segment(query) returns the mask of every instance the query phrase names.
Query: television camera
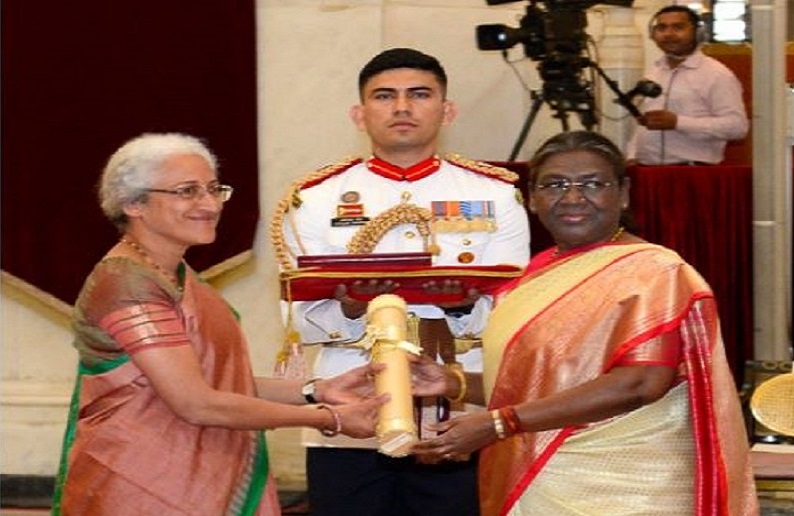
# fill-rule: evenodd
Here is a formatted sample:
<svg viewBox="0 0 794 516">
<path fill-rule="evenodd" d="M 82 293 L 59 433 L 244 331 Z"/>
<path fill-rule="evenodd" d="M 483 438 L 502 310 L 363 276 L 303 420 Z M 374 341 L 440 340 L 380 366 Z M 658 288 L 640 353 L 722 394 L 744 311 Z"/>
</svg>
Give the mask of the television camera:
<svg viewBox="0 0 794 516">
<path fill-rule="evenodd" d="M 636 117 L 641 116 L 632 100 L 633 96 L 640 95 L 655 97 L 661 93 L 661 87 L 650 81 L 641 81 L 627 94 L 622 92 L 617 85 L 587 54 L 588 36 L 586 32 L 588 8 L 599 3 L 630 8 L 634 0 L 544 0 L 529 0 L 525 14 L 520 20 L 517 29 L 500 24 L 485 24 L 476 27 L 477 44 L 480 50 L 501 50 L 505 56 L 508 49 L 521 44 L 527 57 L 539 63 L 537 68 L 544 85 L 540 91 L 533 91 L 533 102 L 531 110 L 509 159 L 514 160 L 524 141 L 535 116 L 545 101 L 554 112 L 553 117 L 560 119 L 564 130 L 568 130 L 568 112 L 577 113 L 583 126 L 590 131 L 598 123 L 592 81 L 584 76 L 583 71 L 588 68 L 594 69 L 616 95 L 616 101 Z M 510 3 L 518 0 L 486 0 L 488 5 Z"/>
</svg>

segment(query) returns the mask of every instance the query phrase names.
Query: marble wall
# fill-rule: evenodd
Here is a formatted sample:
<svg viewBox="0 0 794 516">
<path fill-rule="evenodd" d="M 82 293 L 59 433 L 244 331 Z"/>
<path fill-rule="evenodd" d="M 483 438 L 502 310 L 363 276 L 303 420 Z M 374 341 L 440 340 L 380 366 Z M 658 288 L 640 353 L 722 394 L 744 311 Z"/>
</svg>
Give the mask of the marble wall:
<svg viewBox="0 0 794 516">
<path fill-rule="evenodd" d="M 282 334 L 278 304 L 277 270 L 269 244 L 268 221 L 276 203 L 291 181 L 319 167 L 354 153 L 367 153 L 366 139 L 357 132 L 347 116 L 348 108 L 357 101 L 357 70 L 374 54 L 388 47 L 411 46 L 439 57 L 450 77 L 449 97 L 459 104 L 460 116 L 444 133 L 443 149 L 486 160 L 507 160 L 531 105 L 528 91 L 541 85 L 534 62 L 523 58 L 520 47 L 510 50 L 509 59 L 517 61 L 511 69 L 499 53 L 478 51 L 474 32 L 477 24 L 501 23 L 516 27 L 527 3 L 520 1 L 490 7 L 482 0 L 257 0 L 259 75 L 260 180 L 262 215 L 252 261 L 214 280 L 215 284 L 242 315 L 244 329 L 249 338 L 257 374 L 269 374 Z M 0 337 L 2 341 L 2 432 L 0 436 L 0 469 L 5 474 L 48 475 L 55 474 L 71 384 L 76 362 L 66 317 L 4 280 L 0 308 Z M 591 9 L 588 32 L 602 49 L 597 58 L 626 90 L 637 80 L 647 56 L 654 57 L 652 45 L 642 34 L 651 7 L 637 2 L 632 10 L 599 6 Z M 296 430 L 281 430 L 269 433 L 272 467 L 282 486 L 299 488 L 303 482 L 303 454 Z M 524 160 L 539 142 L 562 128 L 543 107 L 518 158 Z M 599 102 L 611 119 L 605 121 L 604 130 L 622 142 L 631 123 L 614 105 L 607 90 Z"/>
</svg>

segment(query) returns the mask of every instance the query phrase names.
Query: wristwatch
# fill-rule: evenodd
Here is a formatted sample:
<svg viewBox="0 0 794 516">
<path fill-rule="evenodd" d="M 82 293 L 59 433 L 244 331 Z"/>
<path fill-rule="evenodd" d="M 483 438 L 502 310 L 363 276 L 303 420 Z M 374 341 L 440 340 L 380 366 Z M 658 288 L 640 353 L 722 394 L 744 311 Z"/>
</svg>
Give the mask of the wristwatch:
<svg viewBox="0 0 794 516">
<path fill-rule="evenodd" d="M 319 402 L 315 396 L 316 392 L 316 383 L 318 380 L 318 378 L 314 378 L 304 383 L 301 390 L 301 393 L 304 397 L 308 405 L 309 404 L 316 404 Z"/>
</svg>

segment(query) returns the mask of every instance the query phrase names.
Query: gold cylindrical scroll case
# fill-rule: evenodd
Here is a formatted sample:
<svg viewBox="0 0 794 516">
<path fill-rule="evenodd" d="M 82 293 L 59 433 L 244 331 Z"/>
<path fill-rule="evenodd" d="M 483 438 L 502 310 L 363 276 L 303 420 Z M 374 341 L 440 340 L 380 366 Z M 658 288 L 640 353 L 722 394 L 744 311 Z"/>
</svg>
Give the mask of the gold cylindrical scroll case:
<svg viewBox="0 0 794 516">
<path fill-rule="evenodd" d="M 376 431 L 380 452 L 393 457 L 399 457 L 407 455 L 417 438 L 410 381 L 410 370 L 406 350 L 399 347 L 398 343 L 405 341 L 407 336 L 407 304 L 401 297 L 391 294 L 383 294 L 371 300 L 368 306 L 367 315 L 369 323 L 375 330 L 376 336 L 372 349 L 371 362 L 376 363 L 384 363 L 387 367 L 375 377 L 376 394 L 389 393 L 392 399 L 380 408 Z"/>
</svg>

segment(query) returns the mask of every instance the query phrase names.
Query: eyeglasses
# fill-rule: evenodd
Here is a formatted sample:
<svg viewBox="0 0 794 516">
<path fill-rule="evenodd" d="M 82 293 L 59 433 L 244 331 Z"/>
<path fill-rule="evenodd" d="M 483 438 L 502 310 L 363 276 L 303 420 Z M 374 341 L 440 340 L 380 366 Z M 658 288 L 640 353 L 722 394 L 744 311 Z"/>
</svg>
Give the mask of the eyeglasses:
<svg viewBox="0 0 794 516">
<path fill-rule="evenodd" d="M 200 199 L 204 194 L 208 194 L 221 202 L 225 202 L 229 200 L 234 190 L 232 186 L 219 184 L 214 184 L 207 186 L 197 184 L 181 185 L 173 189 L 160 189 L 148 188 L 143 190 L 147 192 L 163 193 L 175 195 L 184 200 L 194 201 Z"/>
<path fill-rule="evenodd" d="M 534 189 L 550 197 L 559 198 L 569 191 L 572 187 L 576 187 L 587 199 L 596 196 L 608 188 L 618 184 L 616 181 L 603 181 L 595 179 L 588 179 L 581 181 L 571 181 L 567 179 L 560 179 L 534 185 Z"/>
</svg>

